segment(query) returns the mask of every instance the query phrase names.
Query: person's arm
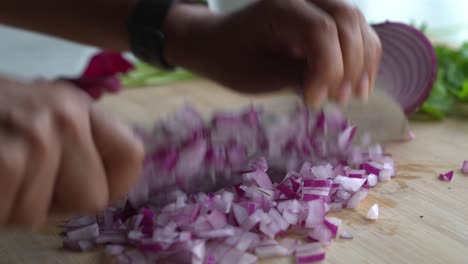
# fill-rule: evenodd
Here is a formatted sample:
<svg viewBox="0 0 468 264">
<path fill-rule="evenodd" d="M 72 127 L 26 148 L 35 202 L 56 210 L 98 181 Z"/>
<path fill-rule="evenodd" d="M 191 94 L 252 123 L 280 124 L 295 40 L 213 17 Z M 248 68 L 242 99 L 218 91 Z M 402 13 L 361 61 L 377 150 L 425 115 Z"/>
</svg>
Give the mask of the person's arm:
<svg viewBox="0 0 468 264">
<path fill-rule="evenodd" d="M 118 51 L 124 51 L 129 50 L 127 26 L 128 19 L 135 7 L 137 0 L 79 0 L 75 1 L 53 0 L 43 0 L 39 1 L 33 0 L 0 0 L 0 23 L 29 30 L 40 32 L 78 42 Z"/>
<path fill-rule="evenodd" d="M 157 26 L 152 25 L 151 15 L 152 9 L 146 9 L 146 15 L 134 11 L 139 9 L 141 3 L 155 6 L 155 2 L 139 0 L 82 0 L 78 1 L 46 0 L 39 1 L 27 0 L 11 1 L 0 0 L 0 22 L 98 46 L 105 49 L 122 50 L 131 50 L 140 58 L 151 64 L 180 66 L 235 90 L 245 92 L 265 92 L 289 87 L 303 89 L 306 101 L 315 106 L 320 106 L 328 99 L 346 103 L 353 95 L 366 99 L 371 92 L 379 64 L 382 50 L 379 38 L 358 9 L 342 0 L 253 0 L 251 5 L 226 16 L 219 16 L 210 12 L 207 8 L 184 4 L 177 4 L 167 11 L 165 19 Z M 128 23 L 130 17 L 145 18 L 143 24 L 137 24 L 129 38 Z M 162 44 L 158 41 L 153 31 L 166 35 Z M 158 19 L 158 9 L 153 12 Z"/>
</svg>

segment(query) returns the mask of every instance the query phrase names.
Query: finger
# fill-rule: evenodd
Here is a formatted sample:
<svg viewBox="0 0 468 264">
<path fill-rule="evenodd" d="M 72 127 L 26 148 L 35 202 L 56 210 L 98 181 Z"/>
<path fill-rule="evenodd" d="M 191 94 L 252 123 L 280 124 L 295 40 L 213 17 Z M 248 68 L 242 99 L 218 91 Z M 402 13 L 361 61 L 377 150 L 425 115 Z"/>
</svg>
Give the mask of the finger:
<svg viewBox="0 0 468 264">
<path fill-rule="evenodd" d="M 323 0 L 321 1 L 314 1 L 314 3 L 331 16 L 334 20 L 337 27 L 343 62 L 343 81 L 336 92 L 336 94 L 331 95 L 336 99 L 337 99 L 342 103 L 346 103 L 352 94 L 353 90 L 358 87 L 362 77 L 364 62 L 364 55 L 363 40 L 361 30 L 361 23 L 359 11 L 352 6 L 342 1 L 336 0 Z"/>
<path fill-rule="evenodd" d="M 113 201 L 123 197 L 135 183 L 139 176 L 141 171 L 144 153 L 143 146 L 141 142 L 129 128 L 121 122 L 103 111 L 99 110 L 96 106 L 91 109 L 91 122 L 92 132 L 97 149 L 103 162 L 106 173 L 110 200 Z"/>
<path fill-rule="evenodd" d="M 377 74 L 381 59 L 382 53 L 382 46 L 379 38 L 377 34 L 372 27 L 368 25 L 363 15 L 360 12 L 361 34 L 362 32 L 363 46 L 365 47 L 364 52 L 364 60 L 363 71 L 360 86 L 369 86 L 369 94 L 371 93 L 374 87 L 375 79 Z M 360 94 L 364 93 L 365 88 L 361 88 Z"/>
<path fill-rule="evenodd" d="M 99 155 L 92 137 L 91 131 L 89 111 L 89 102 L 77 103 L 76 100 L 81 100 L 81 97 L 67 97 L 58 108 L 58 113 L 61 127 L 62 153 L 62 158 L 59 171 L 59 175 L 56 182 L 53 213 L 57 215 L 65 215 L 71 213 L 95 213 L 101 210 L 107 206 L 109 197 L 104 167 Z"/>
<path fill-rule="evenodd" d="M 320 107 L 329 95 L 335 95 L 338 87 L 342 82 L 344 69 L 342 55 L 337 27 L 332 17 L 312 4 L 305 2 L 297 1 L 297 5 L 293 5 L 295 9 L 293 13 L 295 14 L 294 20 L 297 24 L 293 25 L 293 29 L 300 30 L 302 49 L 307 61 L 307 69 L 304 80 L 305 92 L 305 97 L 306 101 L 316 107 Z"/>
<path fill-rule="evenodd" d="M 11 128 L 9 124 L 2 123 L 0 126 L 0 170 L 1 174 L 0 179 L 1 182 L 0 187 L 0 192 L 2 196 L 0 200 L 0 226 L 6 225 L 8 221 L 10 213 L 14 207 L 14 201 L 18 190 L 21 185 L 22 180 L 27 157 L 27 148 L 25 142 L 18 132 Z"/>
<path fill-rule="evenodd" d="M 36 228 L 46 220 L 53 193 L 53 189 L 60 158 L 60 150 L 59 145 L 56 141 L 58 136 L 53 128 L 51 115 L 45 111 L 37 111 L 34 113 L 24 113 L 19 124 L 27 142 L 29 153 L 28 151 L 27 163 L 22 184 L 17 194 L 15 201 L 15 209 L 11 212 L 9 220 L 9 225 L 18 226 L 23 226 Z"/>
</svg>

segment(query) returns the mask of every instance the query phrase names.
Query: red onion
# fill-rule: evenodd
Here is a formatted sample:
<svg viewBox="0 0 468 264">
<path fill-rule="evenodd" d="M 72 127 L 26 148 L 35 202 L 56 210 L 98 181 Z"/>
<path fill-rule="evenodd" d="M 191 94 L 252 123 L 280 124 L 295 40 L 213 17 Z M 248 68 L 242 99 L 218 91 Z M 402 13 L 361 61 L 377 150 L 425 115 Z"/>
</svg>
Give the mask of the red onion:
<svg viewBox="0 0 468 264">
<path fill-rule="evenodd" d="M 124 89 L 118 77 L 119 74 L 126 73 L 133 69 L 133 65 L 122 56 L 121 53 L 109 51 L 104 51 L 96 54 L 91 58 L 81 76 L 77 78 L 61 78 L 61 80 L 69 81 L 84 91 L 94 99 L 98 99 L 106 92 L 114 93 Z"/>
<path fill-rule="evenodd" d="M 392 171 L 389 169 L 383 169 L 379 172 L 378 176 L 379 174 L 379 181 L 384 182 L 385 182 L 390 180 L 392 175 Z"/>
<path fill-rule="evenodd" d="M 376 86 L 382 89 L 397 100 L 408 115 L 414 113 L 420 107 L 430 94 L 437 75 L 437 63 L 435 51 L 431 43 L 425 35 L 419 30 L 409 25 L 396 22 L 386 22 L 373 26 L 381 41 L 383 50 L 381 63 L 376 81 Z"/>
<path fill-rule="evenodd" d="M 462 167 L 461 169 L 462 173 L 468 174 L 468 160 L 465 160 L 463 163 Z"/>
<path fill-rule="evenodd" d="M 340 238 L 345 239 L 353 239 L 352 233 L 351 235 L 348 231 L 344 230 L 341 235 Z"/>
<path fill-rule="evenodd" d="M 337 237 L 338 232 L 339 234 L 339 229 L 341 225 L 342 221 L 341 219 L 333 217 L 326 217 L 323 223 L 331 232 L 333 237 Z"/>
<path fill-rule="evenodd" d="M 197 112 L 190 108 L 183 108 L 171 118 L 155 127 L 150 133 L 141 132 L 147 147 L 147 156 L 140 181 L 124 203 L 109 208 L 94 218 L 86 217 L 72 219 L 64 228 L 64 245 L 71 249 L 81 251 L 90 250 L 99 245 L 106 245 L 105 252 L 118 263 L 152 263 L 156 262 L 183 263 L 257 263 L 259 258 L 290 255 L 294 254 L 298 263 L 308 263 L 325 259 L 324 246 L 332 242 L 340 233 L 341 219 L 326 217 L 327 212 L 357 207 L 373 186 L 394 176 L 393 160 L 377 145 L 354 145 L 352 140 L 353 128 L 338 111 L 315 113 L 311 112 L 300 106 L 287 118 L 261 112 L 253 108 L 237 114 L 217 114 L 211 122 L 205 123 Z M 279 239 L 288 232 L 299 235 L 301 239 Z M 229 149 L 241 150 L 242 155 L 228 155 Z M 239 131 L 244 128 L 240 135 L 225 131 Z M 195 187 L 208 191 L 195 193 Z M 314 243 L 303 244 L 308 240 Z"/>
<path fill-rule="evenodd" d="M 325 252 L 323 248 L 320 244 L 321 243 L 311 243 L 313 244 L 309 244 L 301 246 L 296 249 L 296 260 L 298 264 L 302 264 L 316 262 L 325 259 Z"/>
<path fill-rule="evenodd" d="M 255 249 L 255 253 L 258 257 L 263 258 L 286 256 L 290 255 L 294 252 L 293 251 L 289 249 L 284 247 L 277 243 L 277 244 L 261 246 L 261 245 L 256 248 Z"/>
<path fill-rule="evenodd" d="M 444 173 L 439 174 L 439 179 L 443 181 L 451 181 L 453 177 L 454 173 L 454 172 L 452 169 L 451 171 Z"/>
<path fill-rule="evenodd" d="M 347 202 L 346 207 L 346 208 L 350 209 L 354 209 L 358 207 L 359 203 L 363 200 L 364 200 L 368 193 L 368 190 L 363 188 L 362 189 L 358 191 L 351 196 Z"/>
<path fill-rule="evenodd" d="M 360 179 L 343 176 L 340 176 L 340 175 L 336 177 L 335 176 L 334 183 L 340 184 L 344 191 L 351 192 L 357 192 L 362 186 L 366 180 L 367 179 Z"/>
<path fill-rule="evenodd" d="M 373 204 L 375 205 L 372 205 L 368 211 L 366 218 L 372 220 L 376 220 L 378 218 L 379 212 L 379 205 L 377 204 Z"/>
<path fill-rule="evenodd" d="M 367 178 L 367 185 L 371 187 L 373 187 L 377 185 L 378 183 L 378 177 L 374 174 L 369 174 Z"/>
</svg>

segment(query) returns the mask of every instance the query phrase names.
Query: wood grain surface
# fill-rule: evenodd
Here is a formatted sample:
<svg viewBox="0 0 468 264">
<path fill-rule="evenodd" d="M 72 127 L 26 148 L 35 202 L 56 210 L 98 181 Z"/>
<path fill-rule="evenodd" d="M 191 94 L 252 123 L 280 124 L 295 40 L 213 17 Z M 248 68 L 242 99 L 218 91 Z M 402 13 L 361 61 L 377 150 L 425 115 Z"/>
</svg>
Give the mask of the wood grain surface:
<svg viewBox="0 0 468 264">
<path fill-rule="evenodd" d="M 387 145 L 387 151 L 393 154 L 397 167 L 397 177 L 391 181 L 372 189 L 367 197 L 356 210 L 345 210 L 334 215 L 343 219 L 345 228 L 355 236 L 353 240 L 335 240 L 327 249 L 327 257 L 324 263 L 426 263 L 444 263 L 459 264 L 468 263 L 468 175 L 461 174 L 460 169 L 463 160 L 468 159 L 468 120 L 448 120 L 441 122 L 412 122 L 411 127 L 417 138 L 409 143 Z M 130 90 L 115 96 L 108 96 L 99 105 L 113 111 L 128 123 L 149 126 L 156 120 L 187 102 L 191 103 L 207 115 L 215 109 L 234 109 L 253 103 L 269 104 L 282 99 L 285 95 L 281 93 L 251 97 L 235 94 L 203 80 L 196 80 L 158 87 Z M 55 223 L 51 221 L 40 233 L 8 232 L 0 234 L 0 264 L 23 264 L 36 263 L 65 264 L 104 263 L 100 252 L 80 254 L 67 252 L 60 249 L 61 243 Z M 364 217 L 368 209 L 374 203 L 381 205 L 380 218 L 376 221 L 368 221 Z M 455 173 L 452 182 L 443 182 L 437 179 L 438 174 L 453 169 Z M 279 264 L 294 263 L 291 258 L 261 260 L 263 264 Z"/>
</svg>

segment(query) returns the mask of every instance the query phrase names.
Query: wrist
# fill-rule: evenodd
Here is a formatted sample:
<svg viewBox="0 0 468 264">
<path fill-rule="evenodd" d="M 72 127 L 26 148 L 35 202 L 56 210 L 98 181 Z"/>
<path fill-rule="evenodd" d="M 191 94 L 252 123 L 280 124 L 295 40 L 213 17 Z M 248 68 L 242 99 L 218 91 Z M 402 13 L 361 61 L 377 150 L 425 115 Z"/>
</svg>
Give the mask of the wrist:
<svg viewBox="0 0 468 264">
<path fill-rule="evenodd" d="M 191 69 L 194 64 L 201 63 L 200 59 L 203 57 L 204 51 L 208 46 L 206 43 L 211 39 L 210 34 L 219 16 L 212 13 L 206 6 L 180 3 L 173 6 L 168 15 L 164 25 L 164 31 L 166 38 L 165 48 L 163 52 L 166 59 L 169 64 Z"/>
</svg>

